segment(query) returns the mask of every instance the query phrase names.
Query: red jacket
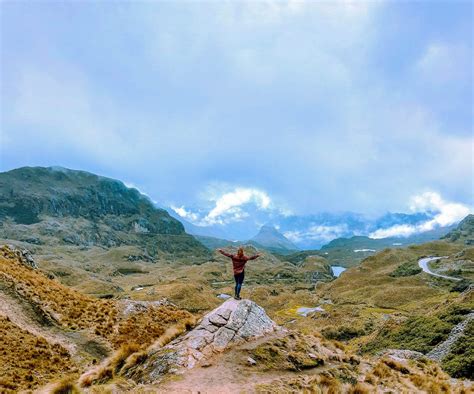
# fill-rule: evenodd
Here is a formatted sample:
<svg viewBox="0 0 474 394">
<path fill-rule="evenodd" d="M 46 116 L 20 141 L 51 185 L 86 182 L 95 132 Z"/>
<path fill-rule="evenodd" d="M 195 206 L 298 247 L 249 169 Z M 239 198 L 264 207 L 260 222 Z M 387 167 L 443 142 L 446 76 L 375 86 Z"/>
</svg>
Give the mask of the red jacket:
<svg viewBox="0 0 474 394">
<path fill-rule="evenodd" d="M 259 255 L 250 256 L 250 257 L 244 255 L 244 256 L 240 257 L 237 255 L 231 254 L 226 252 L 222 250 L 219 250 L 220 253 L 232 259 L 234 276 L 235 275 L 239 274 L 244 271 L 245 265 L 249 260 L 253 260 L 259 257 Z"/>
</svg>

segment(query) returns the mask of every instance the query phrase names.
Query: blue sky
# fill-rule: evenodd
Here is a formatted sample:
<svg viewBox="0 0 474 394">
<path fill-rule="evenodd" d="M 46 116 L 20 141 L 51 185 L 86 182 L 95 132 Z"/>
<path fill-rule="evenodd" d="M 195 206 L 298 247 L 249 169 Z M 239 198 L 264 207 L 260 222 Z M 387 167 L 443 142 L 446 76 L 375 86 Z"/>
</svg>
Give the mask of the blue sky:
<svg viewBox="0 0 474 394">
<path fill-rule="evenodd" d="M 1 101 L 1 144 L 0 171 L 27 165 L 59 165 L 111 176 L 137 186 L 161 205 L 207 209 L 208 214 L 241 204 L 252 203 L 258 208 L 276 207 L 282 211 L 302 214 L 324 211 L 356 211 L 370 214 L 409 209 L 410 200 L 431 191 L 445 200 L 472 206 L 473 179 L 472 88 L 472 2 L 447 1 L 361 2 L 97 2 L 1 2 Z"/>
</svg>

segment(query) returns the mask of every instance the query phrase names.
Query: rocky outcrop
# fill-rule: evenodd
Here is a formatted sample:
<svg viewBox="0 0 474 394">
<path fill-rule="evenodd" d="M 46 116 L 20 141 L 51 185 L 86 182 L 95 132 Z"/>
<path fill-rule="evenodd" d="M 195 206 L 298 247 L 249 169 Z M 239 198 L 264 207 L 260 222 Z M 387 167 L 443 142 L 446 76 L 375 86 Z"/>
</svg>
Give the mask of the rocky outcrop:
<svg viewBox="0 0 474 394">
<path fill-rule="evenodd" d="M 382 357 L 386 356 L 391 358 L 396 361 L 415 360 L 425 357 L 423 353 L 415 351 L 404 349 L 387 349 L 377 354 L 377 356 Z"/>
<path fill-rule="evenodd" d="M 266 315 L 265 310 L 252 301 L 248 300 L 238 301 L 230 298 L 220 306 L 207 314 L 193 330 L 173 341 L 161 348 L 150 350 L 144 363 L 126 370 L 124 375 L 141 383 L 150 383 L 157 380 L 166 373 L 179 373 L 187 369 L 192 368 L 199 362 L 204 362 L 213 355 L 236 345 L 265 335 L 281 329 Z"/>
<path fill-rule="evenodd" d="M 474 319 L 474 312 L 470 312 L 463 321 L 455 326 L 451 331 L 447 339 L 443 342 L 437 346 L 427 354 L 427 357 L 435 361 L 439 362 L 450 352 L 451 348 L 459 339 L 463 334 L 465 329 L 470 321 Z"/>
<path fill-rule="evenodd" d="M 117 304 L 123 315 L 126 316 L 137 313 L 146 312 L 151 308 L 157 307 L 165 305 L 166 306 L 176 306 L 170 302 L 165 298 L 162 299 L 155 301 L 144 301 L 132 300 L 126 299 L 117 301 Z"/>
<path fill-rule="evenodd" d="M 23 264 L 28 267 L 34 269 L 38 269 L 38 265 L 33 258 L 29 250 L 25 249 L 20 249 L 12 245 L 2 245 L 1 248 L 1 254 L 6 257 L 12 258 L 15 257 Z"/>
</svg>

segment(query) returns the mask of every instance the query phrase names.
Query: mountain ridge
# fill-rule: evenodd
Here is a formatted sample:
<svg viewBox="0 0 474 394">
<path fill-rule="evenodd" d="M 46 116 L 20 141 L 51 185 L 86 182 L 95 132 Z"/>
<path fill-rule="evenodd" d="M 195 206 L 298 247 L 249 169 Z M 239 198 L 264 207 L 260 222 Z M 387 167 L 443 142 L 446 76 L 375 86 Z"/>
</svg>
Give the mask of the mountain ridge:
<svg viewBox="0 0 474 394">
<path fill-rule="evenodd" d="M 83 171 L 71 170 L 59 167 L 25 167 L 0 173 L 0 238 L 31 241 L 33 243 L 61 243 L 84 247 L 98 246 L 107 248 L 112 246 L 129 245 L 138 245 L 146 255 L 156 256 L 162 253 L 181 255 L 207 256 L 207 250 L 190 235 L 186 233 L 182 224 L 171 216 L 163 209 L 156 208 L 150 200 L 136 189 L 127 187 L 123 182 Z"/>
</svg>

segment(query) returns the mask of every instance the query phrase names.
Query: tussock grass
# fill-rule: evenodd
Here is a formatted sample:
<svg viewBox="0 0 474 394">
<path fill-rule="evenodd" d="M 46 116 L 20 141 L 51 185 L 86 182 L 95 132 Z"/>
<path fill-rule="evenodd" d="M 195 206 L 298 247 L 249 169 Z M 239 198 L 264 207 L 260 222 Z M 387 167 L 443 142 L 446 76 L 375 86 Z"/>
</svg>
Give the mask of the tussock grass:
<svg viewBox="0 0 474 394">
<path fill-rule="evenodd" d="M 81 394 L 81 392 L 77 386 L 76 385 L 73 378 L 68 377 L 61 379 L 58 383 L 54 384 L 49 391 L 49 394 Z"/>
<path fill-rule="evenodd" d="M 110 337 L 113 332 L 113 328 L 117 321 L 118 310 L 111 300 L 98 300 L 79 293 L 62 285 L 54 280 L 50 279 L 39 271 L 31 269 L 20 262 L 15 254 L 7 247 L 1 247 L 0 252 L 0 280 L 6 284 L 12 286 L 20 297 L 41 310 L 53 321 L 72 331 L 80 329 L 92 329 L 95 334 L 105 338 Z"/>
<path fill-rule="evenodd" d="M 41 337 L 37 337 L 27 331 L 22 329 L 4 317 L 0 317 L 0 392 L 17 392 L 21 390 L 34 389 L 48 382 L 57 378 L 63 374 L 72 372 L 76 370 L 67 350 L 58 344 L 51 344 Z"/>
<path fill-rule="evenodd" d="M 129 343 L 123 344 L 109 357 L 100 364 L 82 375 L 79 380 L 80 387 L 88 387 L 94 385 L 98 385 L 106 383 L 113 379 L 121 376 L 123 372 L 128 370 L 133 367 L 142 363 L 147 359 L 149 351 L 164 346 L 172 340 L 196 324 L 194 316 L 189 316 L 173 326 L 167 328 L 156 340 L 153 344 L 146 349 L 148 342 L 142 342 L 140 346 L 136 343 Z"/>
<path fill-rule="evenodd" d="M 21 262 L 13 251 L 7 247 L 0 247 L 0 283 L 22 301 L 28 303 L 45 323 L 46 327 L 53 325 L 59 326 L 66 331 L 85 330 L 102 338 L 117 350 L 110 359 L 95 368 L 94 373 L 84 378 L 84 383 L 104 382 L 116 375 L 125 364 L 130 355 L 134 354 L 158 340 L 162 346 L 193 325 L 196 319 L 189 312 L 167 305 L 149 307 L 142 311 L 125 315 L 121 313 L 119 306 L 112 300 L 95 299 L 68 288 L 37 270 L 32 269 Z M 0 391 L 15 391 L 19 389 L 29 389 L 56 379 L 58 375 L 76 370 L 68 352 L 59 345 L 49 343 L 45 340 L 19 328 L 7 319 L 0 318 L 0 354 L 2 358 L 0 365 Z M 128 362 L 140 362 L 141 357 L 137 355 Z"/>
</svg>

